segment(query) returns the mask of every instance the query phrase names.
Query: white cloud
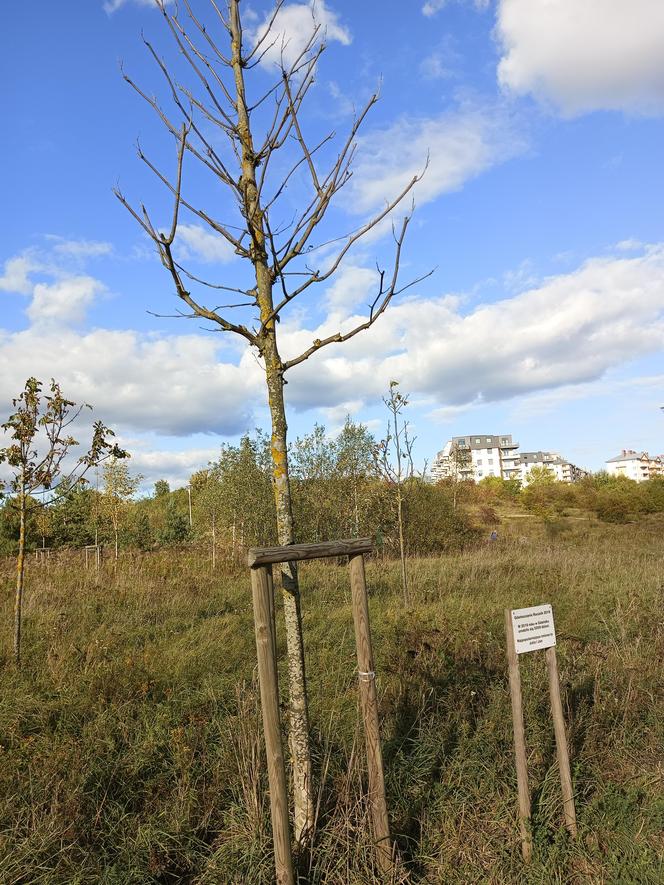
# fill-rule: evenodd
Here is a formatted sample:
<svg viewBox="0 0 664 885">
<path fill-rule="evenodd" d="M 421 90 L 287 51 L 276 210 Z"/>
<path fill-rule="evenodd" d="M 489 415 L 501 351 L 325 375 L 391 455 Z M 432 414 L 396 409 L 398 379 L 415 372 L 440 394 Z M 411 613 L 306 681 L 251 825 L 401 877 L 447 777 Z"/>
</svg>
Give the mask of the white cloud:
<svg viewBox="0 0 664 885">
<path fill-rule="evenodd" d="M 468 309 L 458 296 L 410 297 L 392 305 L 373 328 L 340 346 L 330 346 L 288 374 L 288 403 L 293 408 L 327 410 L 328 418 L 339 420 L 342 411 L 358 411 L 362 403 L 376 403 L 393 377 L 416 397 L 426 397 L 431 405 L 457 408 L 577 385 L 602 378 L 607 371 L 661 349 L 664 342 L 664 244 L 643 247 L 630 242 L 630 253 L 615 247 L 612 255 L 592 258 L 574 270 L 530 284 L 530 267 L 526 265 L 518 294 Z M 251 426 L 253 412 L 265 402 L 264 374 L 251 350 L 228 347 L 235 341 L 220 334 L 162 335 L 125 330 L 92 329 L 81 333 L 67 326 L 80 320 L 87 306 L 103 289 L 102 283 L 90 276 L 62 276 L 49 283 L 39 282 L 27 312 L 33 326 L 23 331 L 0 330 L 0 402 L 9 403 L 30 376 L 57 379 L 68 396 L 95 405 L 95 415 L 122 432 L 185 436 L 195 433 L 235 434 Z M 314 340 L 351 327 L 366 313 L 362 306 L 355 317 L 347 315 L 355 305 L 368 301 L 376 273 L 358 265 L 349 265 L 322 295 L 329 315 L 318 328 L 306 328 L 302 314 L 295 313 L 280 324 L 282 354 L 285 360 L 305 350 Z"/>
<path fill-rule="evenodd" d="M 377 294 L 380 281 L 378 272 L 374 269 L 351 265 L 341 267 L 330 287 L 326 290 L 326 300 L 330 313 L 346 315 L 348 311 L 354 308 L 361 302 L 365 304 L 371 303 Z"/>
<path fill-rule="evenodd" d="M 33 257 L 28 253 L 13 257 L 5 261 L 3 274 L 0 278 L 0 291 L 6 291 L 26 295 L 32 292 L 33 285 L 28 276 L 35 271 L 38 267 Z"/>
<path fill-rule="evenodd" d="M 261 51 L 273 44 L 263 56 L 261 64 L 267 67 L 275 65 L 281 66 L 282 60 L 285 68 L 290 67 L 300 56 L 310 39 L 316 26 L 320 26 L 320 37 L 326 42 L 336 41 L 348 46 L 352 38 L 349 30 L 339 22 L 338 15 L 327 6 L 325 0 L 311 0 L 305 3 L 287 3 L 279 11 L 272 26 L 272 31 L 261 47 Z M 266 32 L 270 19 L 269 13 L 262 24 L 258 26 L 253 36 L 254 42 L 260 39 Z"/>
<path fill-rule="evenodd" d="M 445 63 L 442 52 L 436 51 L 428 55 L 420 62 L 419 69 L 422 76 L 427 80 L 447 79 L 453 76 L 453 72 Z"/>
<path fill-rule="evenodd" d="M 414 394 L 426 394 L 441 405 L 460 406 L 470 403 L 504 400 L 518 395 L 598 379 L 609 369 L 661 349 L 664 342 L 664 245 L 649 248 L 638 257 L 592 258 L 573 272 L 548 278 L 538 286 L 492 304 L 478 306 L 467 314 L 461 314 L 457 298 L 411 298 L 391 307 L 374 327 L 335 350 L 333 345 L 290 373 L 289 400 L 299 408 L 326 407 L 361 396 L 367 401 L 375 400 L 393 377 Z M 317 329 L 307 330 L 285 326 L 282 352 L 287 359 L 312 342 L 336 331 L 330 320 Z M 348 319 L 348 326 L 357 321 L 357 317 Z"/>
<path fill-rule="evenodd" d="M 502 109 L 490 107 L 464 107 L 459 110 L 428 118 L 403 118 L 385 129 L 371 131 L 358 140 L 358 153 L 349 189 L 349 204 L 360 213 L 375 210 L 397 195 L 414 175 L 422 172 L 428 155 L 429 164 L 423 179 L 415 189 L 415 201 L 420 204 L 433 200 L 441 194 L 458 189 L 467 181 L 496 164 L 525 150 L 525 138 L 517 132 L 514 123 Z"/>
<path fill-rule="evenodd" d="M 33 326 L 56 325 L 82 322 L 86 311 L 96 296 L 106 288 L 97 280 L 88 276 L 74 276 L 57 281 L 53 284 L 39 283 L 34 288 L 32 300 L 26 312 Z"/>
<path fill-rule="evenodd" d="M 106 242 L 79 240 L 69 240 L 57 235 L 48 234 L 44 237 L 49 244 L 46 248 L 31 247 L 5 261 L 3 274 L 0 278 L 0 290 L 26 295 L 32 294 L 36 283 L 30 278 L 37 274 L 60 279 L 75 276 L 72 272 L 73 268 L 80 269 L 87 259 L 111 254 L 113 250 L 112 244 Z"/>
<path fill-rule="evenodd" d="M 428 0 L 422 7 L 422 12 L 425 17 L 433 17 L 446 6 L 449 0 Z M 489 7 L 490 0 L 473 0 L 473 4 L 477 10 L 484 10 Z"/>
<path fill-rule="evenodd" d="M 422 13 L 427 17 L 431 17 L 437 14 L 446 4 L 448 0 L 430 0 L 422 6 Z"/>
<path fill-rule="evenodd" d="M 156 0 L 106 0 L 103 4 L 103 9 L 107 14 L 111 14 L 123 7 L 129 3 L 136 3 L 137 5 L 156 8 Z M 164 0 L 166 6 L 170 4 L 174 1 L 172 0 Z"/>
<path fill-rule="evenodd" d="M 176 242 L 179 257 L 183 259 L 193 258 L 208 263 L 228 263 L 236 257 L 232 246 L 220 235 L 209 231 L 199 225 L 193 224 L 178 224 Z"/>
<path fill-rule="evenodd" d="M 133 473 L 140 472 L 144 477 L 143 487 L 149 490 L 149 486 L 160 479 L 165 479 L 170 485 L 172 489 L 186 485 L 193 472 L 207 468 L 210 461 L 219 457 L 219 447 L 197 448 L 188 449 L 184 451 L 176 451 L 161 449 L 146 449 L 144 440 L 135 440 L 125 441 L 122 437 L 119 441 L 131 454 L 130 467 Z"/>
<path fill-rule="evenodd" d="M 627 238 L 617 243 L 615 247 L 617 251 L 626 252 L 642 251 L 647 246 L 642 242 L 634 238 Z"/>
<path fill-rule="evenodd" d="M 566 117 L 601 109 L 661 114 L 664 109 L 664 6 L 661 0 L 517 0 L 501 0 L 498 11 L 496 32 L 504 54 L 497 69 L 500 85 L 520 95 L 530 94 L 557 107 Z"/>
<path fill-rule="evenodd" d="M 54 242 L 53 248 L 53 252 L 61 256 L 69 256 L 76 259 L 82 259 L 98 257 L 109 255 L 113 252 L 113 247 L 111 243 L 99 241 L 77 240 L 68 240 L 56 235 L 47 235 L 47 239 Z"/>
<path fill-rule="evenodd" d="M 42 378 L 56 377 L 66 394 L 79 402 L 89 402 L 94 405 L 96 414 L 112 427 L 182 436 L 196 432 L 233 434 L 246 428 L 253 408 L 262 395 L 261 370 L 247 351 L 238 364 L 222 362 L 223 339 L 214 335 L 184 335 L 168 337 L 135 332 L 98 329 L 81 334 L 73 330 L 36 327 L 16 333 L 0 332 L 0 403 L 10 402 L 31 375 Z"/>
</svg>

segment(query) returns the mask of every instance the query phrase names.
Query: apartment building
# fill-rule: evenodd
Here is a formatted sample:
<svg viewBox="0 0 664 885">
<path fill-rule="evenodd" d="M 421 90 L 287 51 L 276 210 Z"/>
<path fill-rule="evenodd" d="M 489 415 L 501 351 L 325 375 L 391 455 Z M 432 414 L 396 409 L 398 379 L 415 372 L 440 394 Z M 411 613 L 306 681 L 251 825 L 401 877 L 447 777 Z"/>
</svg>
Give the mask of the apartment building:
<svg viewBox="0 0 664 885">
<path fill-rule="evenodd" d="M 546 468 L 552 472 L 556 480 L 563 482 L 575 482 L 588 475 L 588 472 L 569 462 L 557 453 L 539 451 L 535 452 L 524 452 L 520 454 L 521 468 L 521 482 L 527 486 L 529 474 L 533 468 Z"/>
<path fill-rule="evenodd" d="M 535 467 L 544 467 L 551 470 L 557 480 L 565 482 L 574 482 L 588 473 L 555 453 L 539 451 L 519 453 L 519 443 L 514 441 L 511 434 L 503 435 L 473 435 L 453 437 L 436 456 L 431 467 L 431 476 L 434 481 L 446 478 L 452 478 L 457 480 L 472 479 L 478 481 L 488 476 L 495 476 L 506 480 L 517 478 L 527 485 L 529 472 Z"/>
<path fill-rule="evenodd" d="M 608 460 L 606 464 L 607 471 L 610 475 L 623 476 L 638 482 L 647 480 L 654 476 L 664 474 L 664 456 L 651 456 L 646 452 L 639 452 L 629 449 L 625 449 L 617 456 Z"/>
<path fill-rule="evenodd" d="M 518 453 L 519 443 L 512 440 L 511 434 L 497 435 L 475 435 L 454 437 L 446 443 L 445 447 L 437 453 L 431 468 L 431 474 L 434 481 L 445 478 L 480 480 L 488 476 L 494 476 L 506 479 L 520 475 L 519 455 Z"/>
</svg>

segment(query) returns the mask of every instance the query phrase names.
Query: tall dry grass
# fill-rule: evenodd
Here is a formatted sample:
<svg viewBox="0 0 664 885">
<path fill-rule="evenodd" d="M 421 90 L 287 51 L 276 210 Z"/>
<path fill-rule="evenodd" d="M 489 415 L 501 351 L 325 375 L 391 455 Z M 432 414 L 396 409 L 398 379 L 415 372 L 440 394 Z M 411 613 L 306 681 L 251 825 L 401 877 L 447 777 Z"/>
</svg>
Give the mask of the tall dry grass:
<svg viewBox="0 0 664 885">
<path fill-rule="evenodd" d="M 397 563 L 376 559 L 368 568 L 390 814 L 402 861 L 402 881 L 425 883 L 658 883 L 664 880 L 662 861 L 662 682 L 664 562 L 661 521 L 614 527 L 572 520 L 553 532 L 540 524 L 515 520 L 501 527 L 498 543 L 440 558 L 411 561 L 412 609 L 402 606 Z M 210 885 L 271 883 L 273 869 L 248 573 L 241 567 L 213 573 L 205 551 L 183 550 L 106 561 L 100 574 L 83 568 L 80 554 L 64 555 L 44 566 L 31 563 L 27 579 L 24 671 L 16 675 L 10 661 L 11 562 L 0 565 L 0 667 L 0 881 L 5 885 L 24 883 L 192 883 Z M 364 790 L 363 736 L 358 721 L 354 644 L 346 567 L 313 563 L 301 569 L 317 790 L 317 816 L 313 850 L 298 861 L 303 883 L 376 883 Z M 520 859 L 502 611 L 544 601 L 554 603 L 564 707 L 568 721 L 579 830 L 575 844 L 564 831 L 543 655 L 521 657 L 533 807 L 534 862 L 526 870 Z"/>
</svg>

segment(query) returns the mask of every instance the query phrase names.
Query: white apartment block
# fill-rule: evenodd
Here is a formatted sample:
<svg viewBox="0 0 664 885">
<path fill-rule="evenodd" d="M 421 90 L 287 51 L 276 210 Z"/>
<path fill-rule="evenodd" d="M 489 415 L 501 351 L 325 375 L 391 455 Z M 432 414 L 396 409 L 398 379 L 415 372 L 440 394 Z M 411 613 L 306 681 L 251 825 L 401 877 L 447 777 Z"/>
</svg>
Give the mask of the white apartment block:
<svg viewBox="0 0 664 885">
<path fill-rule="evenodd" d="M 616 476 L 624 476 L 637 482 L 645 481 L 652 477 L 664 474 L 664 456 L 651 457 L 647 452 L 639 452 L 632 450 L 622 450 L 621 454 L 607 461 L 606 466 L 608 474 Z"/>
<path fill-rule="evenodd" d="M 525 486 L 528 481 L 528 474 L 535 467 L 544 467 L 550 470 L 558 481 L 574 482 L 588 473 L 555 453 L 538 451 L 538 452 L 519 453 L 519 443 L 514 441 L 509 433 L 503 435 L 472 435 L 461 437 L 453 437 L 435 457 L 431 470 L 431 476 L 434 481 L 445 478 L 452 478 L 458 480 L 470 479 L 478 481 L 490 475 L 504 479 L 518 478 Z"/>
<path fill-rule="evenodd" d="M 519 455 L 518 453 L 519 443 L 513 441 L 511 434 L 503 435 L 473 435 L 462 437 L 453 437 L 436 456 L 431 468 L 431 474 L 434 481 L 449 477 L 459 480 L 468 479 L 478 480 L 488 476 L 494 476 L 506 479 L 520 475 Z"/>
</svg>

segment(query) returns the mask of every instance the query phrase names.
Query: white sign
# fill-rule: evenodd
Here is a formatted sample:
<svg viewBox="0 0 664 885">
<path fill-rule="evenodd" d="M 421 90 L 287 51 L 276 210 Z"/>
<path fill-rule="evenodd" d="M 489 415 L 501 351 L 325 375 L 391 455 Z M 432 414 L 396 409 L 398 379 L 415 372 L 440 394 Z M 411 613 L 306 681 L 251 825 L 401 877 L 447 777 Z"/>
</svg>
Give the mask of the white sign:
<svg viewBox="0 0 664 885">
<path fill-rule="evenodd" d="M 514 642 L 517 654 L 548 648 L 556 645 L 556 641 L 552 607 L 549 603 L 511 611 Z"/>
</svg>

